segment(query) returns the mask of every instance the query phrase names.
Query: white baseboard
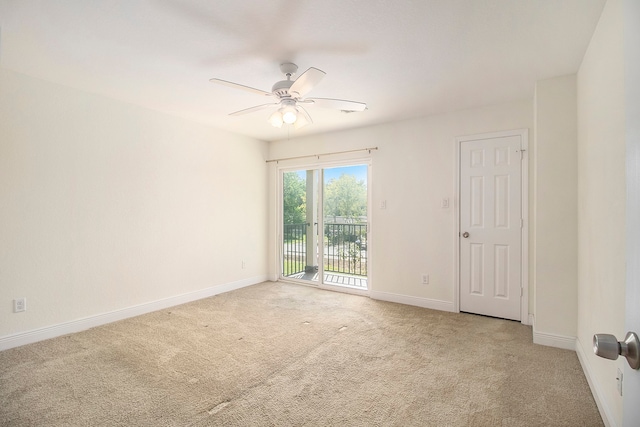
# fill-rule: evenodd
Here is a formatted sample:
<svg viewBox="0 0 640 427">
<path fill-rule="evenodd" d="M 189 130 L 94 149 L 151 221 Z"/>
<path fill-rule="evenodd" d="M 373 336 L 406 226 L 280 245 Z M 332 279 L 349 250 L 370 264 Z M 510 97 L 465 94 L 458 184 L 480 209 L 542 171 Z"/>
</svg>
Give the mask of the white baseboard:
<svg viewBox="0 0 640 427">
<path fill-rule="evenodd" d="M 575 351 L 576 347 L 576 337 L 567 336 L 550 333 L 541 332 L 536 329 L 535 318 L 534 314 L 529 314 L 529 324 L 532 325 L 533 343 L 553 347 Z"/>
<path fill-rule="evenodd" d="M 579 339 L 576 340 L 575 350 L 584 373 L 599 411 L 604 423 L 606 427 L 617 427 L 617 425 L 609 407 L 605 402 L 602 391 L 593 378 L 592 371 L 587 357 Z"/>
<path fill-rule="evenodd" d="M 576 338 L 574 337 L 560 335 L 536 331 L 534 326 L 533 333 L 533 343 L 553 347 L 570 350 L 575 350 L 576 346 Z"/>
<path fill-rule="evenodd" d="M 418 297 L 409 296 L 372 290 L 369 295 L 373 299 L 404 304 L 443 311 L 454 312 L 454 306 L 453 302 L 444 301 Z"/>
<path fill-rule="evenodd" d="M 268 280 L 267 276 L 259 276 L 238 281 L 217 285 L 204 289 L 133 306 L 76 320 L 6 336 L 0 338 L 0 351 L 68 334 L 77 332 L 98 326 L 182 304 L 253 285 Z"/>
<path fill-rule="evenodd" d="M 617 427 L 613 417 L 611 415 L 611 410 L 604 402 L 600 388 L 596 384 L 593 378 L 589 363 L 584 351 L 583 347 L 577 337 L 570 337 L 536 331 L 535 322 L 535 315 L 529 314 L 529 321 L 533 328 L 533 343 L 543 345 L 576 351 L 579 360 L 597 406 L 600 414 L 606 427 Z"/>
</svg>

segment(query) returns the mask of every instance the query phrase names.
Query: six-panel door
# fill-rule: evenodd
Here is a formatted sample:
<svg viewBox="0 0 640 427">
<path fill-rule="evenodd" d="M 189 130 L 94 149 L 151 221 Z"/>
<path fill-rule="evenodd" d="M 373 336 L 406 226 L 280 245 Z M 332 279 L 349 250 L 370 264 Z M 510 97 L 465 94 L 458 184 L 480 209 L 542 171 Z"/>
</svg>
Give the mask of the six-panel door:
<svg viewBox="0 0 640 427">
<path fill-rule="evenodd" d="M 461 142 L 460 150 L 460 310 L 480 314 L 516 320 L 521 320 L 521 217 L 521 139 L 519 135 Z"/>
</svg>

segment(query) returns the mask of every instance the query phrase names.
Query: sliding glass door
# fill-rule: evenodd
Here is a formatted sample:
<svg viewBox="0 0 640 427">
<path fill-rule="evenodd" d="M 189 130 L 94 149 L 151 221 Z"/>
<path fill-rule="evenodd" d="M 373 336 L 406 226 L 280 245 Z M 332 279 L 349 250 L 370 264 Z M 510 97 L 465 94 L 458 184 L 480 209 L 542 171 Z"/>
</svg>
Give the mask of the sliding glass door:
<svg viewBox="0 0 640 427">
<path fill-rule="evenodd" d="M 318 282 L 319 266 L 319 253 L 318 218 L 319 178 L 320 170 L 300 170 L 283 172 L 282 206 L 283 220 L 282 237 L 283 241 L 282 264 L 281 276 L 305 281 Z"/>
<path fill-rule="evenodd" d="M 328 286 L 340 286 L 363 290 L 368 289 L 368 216 L 368 165 L 359 165 L 283 171 L 282 176 L 282 233 L 281 278 Z"/>
</svg>

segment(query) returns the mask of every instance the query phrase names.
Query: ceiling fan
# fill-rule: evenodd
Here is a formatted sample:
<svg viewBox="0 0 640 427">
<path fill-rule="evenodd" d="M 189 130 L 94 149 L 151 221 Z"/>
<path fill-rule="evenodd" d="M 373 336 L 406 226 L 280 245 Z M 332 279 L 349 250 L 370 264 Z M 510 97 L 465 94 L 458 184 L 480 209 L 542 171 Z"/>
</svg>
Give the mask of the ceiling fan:
<svg viewBox="0 0 640 427">
<path fill-rule="evenodd" d="M 316 68 L 311 67 L 294 80 L 290 78 L 297 73 L 298 65 L 291 63 L 282 63 L 280 67 L 281 72 L 286 76 L 286 80 L 282 80 L 275 83 L 270 92 L 216 78 L 211 78 L 210 82 L 216 83 L 262 95 L 274 97 L 278 100 L 271 103 L 263 104 L 230 113 L 230 115 L 240 115 L 264 109 L 276 108 L 275 112 L 270 115 L 269 122 L 275 127 L 280 127 L 284 124 L 292 124 L 296 129 L 313 122 L 303 105 L 315 105 L 323 107 L 336 109 L 347 112 L 365 111 L 366 103 L 336 99 L 324 98 L 303 98 L 309 92 L 322 80 L 326 73 Z"/>
</svg>

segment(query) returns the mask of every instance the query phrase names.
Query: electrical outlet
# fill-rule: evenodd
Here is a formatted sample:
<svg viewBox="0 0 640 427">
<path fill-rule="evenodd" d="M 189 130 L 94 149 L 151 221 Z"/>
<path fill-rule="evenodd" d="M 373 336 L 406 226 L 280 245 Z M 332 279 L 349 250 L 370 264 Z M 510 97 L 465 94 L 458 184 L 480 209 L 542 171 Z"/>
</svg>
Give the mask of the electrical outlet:
<svg viewBox="0 0 640 427">
<path fill-rule="evenodd" d="M 449 199 L 447 198 L 443 198 L 441 202 L 441 208 L 449 208 L 450 204 L 449 203 Z"/>
<path fill-rule="evenodd" d="M 13 300 L 13 309 L 14 313 L 22 312 L 26 311 L 26 298 L 22 297 L 24 298 L 18 298 Z"/>
<path fill-rule="evenodd" d="M 623 388 L 622 389 L 623 374 L 621 370 L 621 369 L 618 368 L 617 371 L 616 381 L 617 389 L 620 395 L 622 396 Z"/>
<path fill-rule="evenodd" d="M 427 274 L 423 274 L 422 277 L 422 284 L 429 284 L 429 275 Z"/>
</svg>

